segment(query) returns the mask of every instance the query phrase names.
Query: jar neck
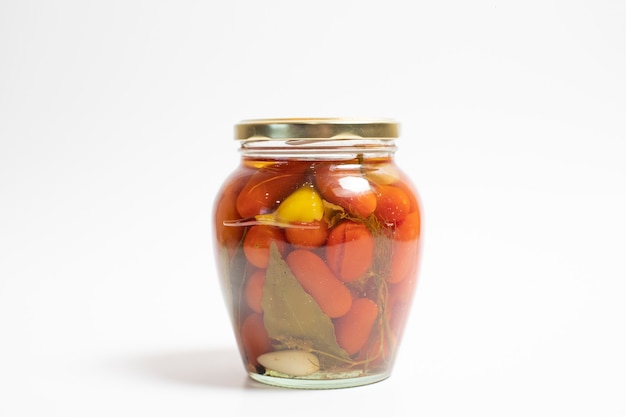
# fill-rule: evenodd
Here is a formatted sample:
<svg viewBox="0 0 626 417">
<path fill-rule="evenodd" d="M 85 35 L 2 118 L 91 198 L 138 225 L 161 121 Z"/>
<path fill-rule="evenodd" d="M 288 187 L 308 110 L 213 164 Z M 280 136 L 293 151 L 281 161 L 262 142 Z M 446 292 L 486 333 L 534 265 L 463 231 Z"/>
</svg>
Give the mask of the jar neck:
<svg viewBox="0 0 626 417">
<path fill-rule="evenodd" d="M 338 140 L 328 139 L 303 139 L 242 141 L 239 150 L 243 158 L 280 159 L 334 160 L 341 160 L 379 158 L 392 159 L 396 150 L 395 140 L 386 139 L 365 139 L 361 138 L 347 139 L 343 138 Z"/>
</svg>

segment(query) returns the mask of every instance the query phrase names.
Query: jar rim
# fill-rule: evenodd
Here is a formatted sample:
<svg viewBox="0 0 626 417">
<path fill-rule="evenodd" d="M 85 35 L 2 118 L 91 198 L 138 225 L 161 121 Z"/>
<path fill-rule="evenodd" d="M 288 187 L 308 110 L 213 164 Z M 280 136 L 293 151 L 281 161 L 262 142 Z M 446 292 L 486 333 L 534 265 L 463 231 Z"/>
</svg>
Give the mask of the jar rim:
<svg viewBox="0 0 626 417">
<path fill-rule="evenodd" d="M 392 119 L 385 118 L 367 119 L 332 117 L 328 118 L 273 118 L 244 120 L 235 125 L 235 139 L 245 141 L 268 140 L 304 139 L 329 140 L 371 138 L 391 140 L 399 138 L 399 123 Z"/>
</svg>

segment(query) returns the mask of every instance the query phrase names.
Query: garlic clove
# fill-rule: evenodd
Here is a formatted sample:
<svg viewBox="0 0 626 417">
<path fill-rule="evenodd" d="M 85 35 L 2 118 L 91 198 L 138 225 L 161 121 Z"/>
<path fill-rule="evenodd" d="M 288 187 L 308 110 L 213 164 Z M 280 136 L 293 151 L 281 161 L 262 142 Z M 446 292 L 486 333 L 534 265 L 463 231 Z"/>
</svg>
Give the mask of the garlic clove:
<svg viewBox="0 0 626 417">
<path fill-rule="evenodd" d="M 257 362 L 267 369 L 291 376 L 306 376 L 314 373 L 318 371 L 320 367 L 318 357 L 312 353 L 299 350 L 286 350 L 282 351 L 271 352 L 258 356 Z"/>
</svg>

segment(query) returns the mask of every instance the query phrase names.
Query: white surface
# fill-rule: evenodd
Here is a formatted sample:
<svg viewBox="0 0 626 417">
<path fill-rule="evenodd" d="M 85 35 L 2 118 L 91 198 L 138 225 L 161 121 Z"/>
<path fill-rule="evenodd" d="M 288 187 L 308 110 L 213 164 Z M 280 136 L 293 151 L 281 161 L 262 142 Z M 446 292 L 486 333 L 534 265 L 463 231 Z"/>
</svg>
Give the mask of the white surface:
<svg viewBox="0 0 626 417">
<path fill-rule="evenodd" d="M 0 1 L 0 416 L 192 416 L 297 414 L 301 416 L 459 416 L 626 415 L 626 243 L 626 7 L 622 1 L 551 1 L 337 2 L 47 1 Z M 420 284 L 397 365 L 391 379 L 368 387 L 330 391 L 298 391 L 263 388 L 245 379 L 215 275 L 211 242 L 211 204 L 221 181 L 239 162 L 231 126 L 242 118 L 287 116 L 392 116 L 403 123 L 398 162 L 416 182 L 425 204 L 426 240 Z"/>
</svg>

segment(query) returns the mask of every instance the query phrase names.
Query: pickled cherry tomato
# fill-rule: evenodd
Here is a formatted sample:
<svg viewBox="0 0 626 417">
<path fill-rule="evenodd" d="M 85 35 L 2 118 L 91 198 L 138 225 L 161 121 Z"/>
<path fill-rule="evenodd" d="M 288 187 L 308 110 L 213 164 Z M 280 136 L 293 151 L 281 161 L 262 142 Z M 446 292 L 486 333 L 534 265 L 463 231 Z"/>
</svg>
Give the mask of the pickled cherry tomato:
<svg viewBox="0 0 626 417">
<path fill-rule="evenodd" d="M 241 335 L 241 341 L 244 353 L 247 358 L 247 362 L 253 365 L 258 365 L 257 357 L 264 353 L 269 352 L 272 348 L 271 342 L 265 327 L 264 328 L 263 316 L 257 313 L 253 313 L 243 321 L 240 331 Z"/>
<path fill-rule="evenodd" d="M 269 262 L 270 244 L 275 241 L 281 255 L 285 250 L 285 240 L 283 231 L 276 227 L 264 225 L 257 225 L 250 228 L 244 239 L 243 250 L 248 261 L 254 266 L 260 268 L 267 268 Z"/>
<path fill-rule="evenodd" d="M 398 337 L 400 336 L 404 327 L 406 319 L 409 313 L 410 305 L 415 289 L 417 282 L 417 264 L 414 257 L 413 268 L 409 276 L 397 283 L 392 283 L 389 287 L 388 299 L 385 317 L 391 331 Z"/>
<path fill-rule="evenodd" d="M 347 288 L 332 272 L 321 258 L 311 251 L 302 249 L 296 249 L 287 256 L 286 261 L 294 275 L 305 291 L 311 295 L 318 304 L 320 308 L 328 317 L 333 318 L 341 317 L 349 311 L 352 304 L 352 296 L 350 292 Z"/>
<path fill-rule="evenodd" d="M 378 306 L 372 300 L 365 298 L 358 298 L 353 301 L 352 306 L 348 313 L 335 321 L 335 332 L 338 344 L 351 356 L 361 350 L 369 338 L 374 324 L 378 315 Z"/>
<path fill-rule="evenodd" d="M 417 239 L 420 235 L 421 223 L 420 216 L 418 212 L 411 212 L 396 228 L 394 234 L 394 239 L 397 241 L 408 241 Z"/>
<path fill-rule="evenodd" d="M 333 272 L 344 282 L 351 282 L 361 277 L 370 267 L 373 259 L 374 251 L 374 240 L 370 232 L 365 225 L 348 220 L 341 223 L 334 227 L 331 231 L 328 238 L 325 252 L 327 262 Z"/>
<path fill-rule="evenodd" d="M 405 241 L 403 242 L 397 242 L 394 246 L 394 251 L 392 257 L 391 272 L 388 281 L 392 283 L 398 283 L 407 278 L 412 272 L 417 264 L 419 255 L 418 244 L 416 241 Z"/>
<path fill-rule="evenodd" d="M 307 227 L 298 228 L 296 223 L 290 227 L 285 229 L 285 236 L 288 242 L 296 246 L 303 247 L 318 247 L 324 244 L 327 240 L 329 231 L 327 223 L 323 220 L 309 223 L 300 223 Z"/>
<path fill-rule="evenodd" d="M 399 188 L 403 190 L 409 199 L 410 206 L 409 213 L 416 212 L 420 212 L 420 205 L 417 196 L 410 183 L 407 178 L 405 178 L 400 181 L 393 184 L 394 186 Z"/>
<path fill-rule="evenodd" d="M 335 167 L 324 165 L 320 165 L 316 167 L 316 173 L 315 182 L 323 198 L 332 203 L 341 206 L 350 213 L 356 216 L 365 218 L 374 212 L 376 205 L 376 196 L 372 189 L 368 180 L 361 174 L 360 170 L 339 165 Z"/>
<path fill-rule="evenodd" d="M 419 248 L 420 220 L 419 213 L 413 212 L 407 216 L 405 220 L 396 227 L 394 235 L 393 250 L 391 264 L 391 272 L 387 280 L 392 283 L 397 283 L 416 273 L 416 267 L 418 262 Z"/>
<path fill-rule="evenodd" d="M 403 280 L 388 287 L 389 292 L 388 297 L 388 307 L 393 307 L 395 304 L 410 303 L 413 296 L 414 291 L 417 284 L 417 278 L 416 274 L 415 274 Z M 414 265 L 417 267 L 417 264 Z"/>
<path fill-rule="evenodd" d="M 244 233 L 244 229 L 237 227 L 230 227 L 224 226 L 224 221 L 230 221 L 239 219 L 239 214 L 236 207 L 236 199 L 241 190 L 249 178 L 249 175 L 240 175 L 233 178 L 231 182 L 226 186 L 222 190 L 215 206 L 214 214 L 216 238 L 218 243 L 223 244 L 227 249 L 230 255 L 234 252 Z"/>
<path fill-rule="evenodd" d="M 245 218 L 267 213 L 271 212 L 273 208 L 277 207 L 279 203 L 302 184 L 308 165 L 303 163 L 284 162 L 263 168 L 254 173 L 237 197 L 236 206 L 241 217 Z"/>
<path fill-rule="evenodd" d="M 389 223 L 394 223 L 403 221 L 409 213 L 411 203 L 407 194 L 400 188 L 390 185 L 379 185 L 375 187 L 376 203 L 375 215 L 384 222 Z"/>
<path fill-rule="evenodd" d="M 266 271 L 263 269 L 257 269 L 250 274 L 246 283 L 245 292 L 245 297 L 247 305 L 256 313 L 262 313 L 262 305 L 263 287 L 264 287 Z"/>
</svg>

